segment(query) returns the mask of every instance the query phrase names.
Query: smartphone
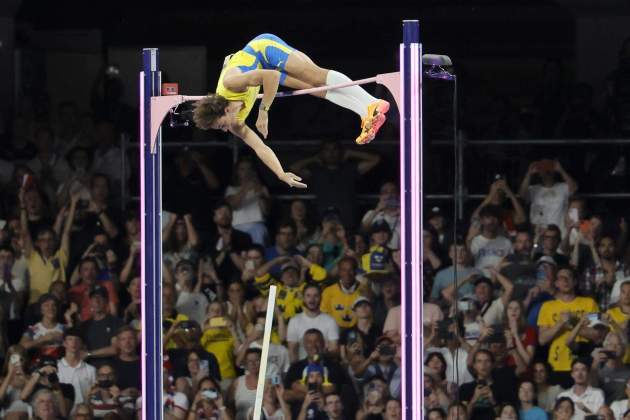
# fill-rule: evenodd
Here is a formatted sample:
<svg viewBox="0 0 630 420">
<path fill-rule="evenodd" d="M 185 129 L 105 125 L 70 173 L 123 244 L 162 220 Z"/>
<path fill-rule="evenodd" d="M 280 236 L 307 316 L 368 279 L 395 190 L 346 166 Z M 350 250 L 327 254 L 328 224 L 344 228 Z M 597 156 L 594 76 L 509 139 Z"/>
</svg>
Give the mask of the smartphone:
<svg viewBox="0 0 630 420">
<path fill-rule="evenodd" d="M 276 374 L 271 377 L 271 381 L 272 385 L 279 385 L 281 382 L 280 376 Z"/>
<path fill-rule="evenodd" d="M 601 320 L 601 314 L 599 313 L 589 313 L 588 315 L 587 313 L 587 318 L 591 323 L 594 322 Z"/>
<path fill-rule="evenodd" d="M 248 260 L 250 259 L 246 260 L 244 266 L 246 270 L 250 270 L 250 271 L 255 269 L 255 264 L 253 260 Z"/>
<path fill-rule="evenodd" d="M 225 327 L 227 326 L 227 322 L 225 317 L 214 317 L 210 319 L 209 326 L 212 327 Z"/>
<path fill-rule="evenodd" d="M 617 356 L 616 352 L 615 351 L 607 350 L 601 350 L 601 354 L 602 352 L 607 358 L 611 359 L 615 359 Z"/>
<path fill-rule="evenodd" d="M 384 344 L 379 347 L 379 353 L 384 356 L 391 356 L 395 354 L 395 348 L 392 346 L 385 344 Z"/>
<path fill-rule="evenodd" d="M 317 383 L 311 382 L 309 382 L 308 385 L 308 391 L 316 392 L 318 390 L 318 386 Z"/>
<path fill-rule="evenodd" d="M 216 399 L 218 395 L 216 390 L 205 390 L 201 392 L 201 394 L 205 399 L 212 400 Z"/>
<path fill-rule="evenodd" d="M 21 358 L 19 354 L 12 354 L 10 358 L 10 364 L 16 366 L 20 365 L 21 363 Z"/>
</svg>

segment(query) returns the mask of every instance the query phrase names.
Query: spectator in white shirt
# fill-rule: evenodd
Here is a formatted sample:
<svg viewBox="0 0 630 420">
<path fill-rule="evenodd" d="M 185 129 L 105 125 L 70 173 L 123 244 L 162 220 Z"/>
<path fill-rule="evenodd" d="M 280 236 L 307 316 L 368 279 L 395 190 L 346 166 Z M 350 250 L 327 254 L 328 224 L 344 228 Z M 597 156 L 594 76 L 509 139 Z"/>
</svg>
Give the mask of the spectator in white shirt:
<svg viewBox="0 0 630 420">
<path fill-rule="evenodd" d="M 620 400 L 613 401 L 610 407 L 613 412 L 615 420 L 621 420 L 626 412 L 630 410 L 630 378 L 626 381 L 625 388 L 625 394 L 627 398 Z"/>
<path fill-rule="evenodd" d="M 58 363 L 58 374 L 60 383 L 69 383 L 74 387 L 75 393 L 75 405 L 81 403 L 87 402 L 87 396 L 91 388 L 96 381 L 96 369 L 82 360 L 81 353 L 83 350 L 83 341 L 78 330 L 72 328 L 65 331 L 63 344 L 65 351 L 65 355 Z"/>
<path fill-rule="evenodd" d="M 565 227 L 564 219 L 568 204 L 569 197 L 577 191 L 578 187 L 577 183 L 564 169 L 558 160 L 544 160 L 532 162 L 529 166 L 528 170 L 520 186 L 519 193 L 520 197 L 530 203 L 530 221 L 533 225 L 544 227 L 548 225 L 553 224 L 563 228 Z M 539 174 L 541 180 L 541 184 L 531 185 L 531 179 L 534 174 Z M 555 173 L 559 174 L 564 182 L 555 182 Z"/>
<path fill-rule="evenodd" d="M 512 252 L 512 244 L 510 240 L 499 233 L 501 210 L 499 207 L 492 205 L 487 205 L 479 211 L 481 225 L 473 223 L 468 231 L 467 240 L 468 245 L 474 260 L 475 268 L 483 271 L 485 275 L 489 277 L 490 273 L 487 267 L 496 267 L 506 256 Z"/>
<path fill-rule="evenodd" d="M 574 386 L 559 394 L 557 398 L 566 397 L 571 398 L 575 405 L 575 413 L 572 420 L 584 420 L 585 416 L 596 414 L 605 401 L 604 394 L 601 389 L 592 387 L 589 384 L 590 364 L 586 361 L 581 359 L 577 359 L 572 362 L 571 369 L 571 376 L 574 381 Z"/>
<path fill-rule="evenodd" d="M 320 311 L 321 295 L 321 289 L 315 284 L 309 284 L 304 287 L 303 292 L 303 312 L 298 314 L 291 318 L 288 325 L 287 338 L 289 353 L 289 357 L 292 363 L 306 357 L 306 352 L 303 345 L 302 337 L 307 330 L 314 328 L 321 331 L 325 339 L 327 352 L 334 354 L 338 354 L 339 327 L 333 317 Z"/>
</svg>

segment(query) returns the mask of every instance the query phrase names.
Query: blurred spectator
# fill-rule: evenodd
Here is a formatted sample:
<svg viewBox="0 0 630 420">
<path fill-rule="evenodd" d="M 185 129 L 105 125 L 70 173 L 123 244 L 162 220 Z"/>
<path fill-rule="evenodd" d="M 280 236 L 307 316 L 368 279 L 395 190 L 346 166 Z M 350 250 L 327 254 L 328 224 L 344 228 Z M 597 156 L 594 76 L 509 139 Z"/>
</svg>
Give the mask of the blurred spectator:
<svg viewBox="0 0 630 420">
<path fill-rule="evenodd" d="M 622 419 L 626 413 L 630 410 L 630 378 L 628 378 L 625 383 L 624 394 L 624 398 L 620 398 L 616 400 L 611 403 L 610 407 L 613 412 L 615 419 Z"/>
<path fill-rule="evenodd" d="M 97 264 L 94 259 L 89 257 L 81 260 L 78 265 L 79 281 L 75 286 L 69 289 L 68 294 L 71 302 L 75 303 L 80 309 L 80 317 L 82 321 L 86 321 L 94 315 L 94 309 L 92 303 L 98 296 L 105 301 L 105 312 L 113 315 L 117 313 L 118 309 L 118 296 L 115 290 L 115 286 L 111 280 L 97 281 Z"/>
<path fill-rule="evenodd" d="M 247 250 L 251 245 L 251 236 L 232 227 L 232 208 L 228 203 L 223 202 L 216 205 L 214 209 L 213 221 L 216 225 L 216 231 L 212 236 L 208 243 L 210 252 L 213 256 L 213 261 L 218 276 L 221 281 L 225 283 L 229 281 L 240 277 L 240 272 L 244 267 L 241 253 Z"/>
<path fill-rule="evenodd" d="M 41 321 L 28 327 L 20 341 L 20 345 L 26 350 L 33 354 L 36 360 L 45 355 L 55 357 L 61 356 L 61 347 L 63 340 L 63 336 L 66 326 L 58 322 L 59 303 L 57 299 L 53 294 L 48 293 L 41 296 L 38 302 L 40 307 Z"/>
<path fill-rule="evenodd" d="M 503 174 L 496 174 L 495 181 L 491 184 L 489 192 L 482 202 L 475 210 L 472 215 L 471 220 L 475 223 L 480 217 L 481 210 L 486 206 L 494 206 L 499 209 L 499 221 L 503 232 L 510 236 L 514 236 L 517 227 L 523 225 L 527 220 L 526 214 L 518 199 L 509 186 Z M 505 204 L 508 199 L 511 205 L 511 209 L 507 209 Z"/>
<path fill-rule="evenodd" d="M 185 214 L 181 217 L 171 213 L 167 213 L 170 217 L 163 231 L 162 241 L 164 245 L 164 260 L 173 271 L 181 260 L 187 260 L 192 264 L 196 265 L 198 255 L 197 251 L 200 243 L 199 237 L 196 229 L 193 223 L 191 214 Z"/>
<path fill-rule="evenodd" d="M 214 354 L 220 367 L 221 385 L 221 389 L 226 389 L 237 375 L 236 369 L 234 363 L 234 358 L 241 343 L 233 321 L 226 315 L 224 305 L 219 302 L 212 302 L 208 307 L 208 313 L 203 325 L 203 332 L 200 341 L 201 346 L 208 352 Z"/>
<path fill-rule="evenodd" d="M 488 205 L 479 210 L 480 221 L 476 223 L 473 221 L 467 235 L 467 241 L 468 247 L 474 259 L 475 268 L 482 271 L 486 276 L 490 276 L 489 268 L 498 266 L 502 259 L 512 252 L 512 245 L 509 239 L 501 234 L 499 222 L 501 215 L 501 209 L 496 206 Z"/>
<path fill-rule="evenodd" d="M 334 392 L 324 395 L 324 409 L 329 420 L 343 420 L 345 419 L 343 411 L 344 407 L 343 402 L 340 395 Z"/>
<path fill-rule="evenodd" d="M 193 370 L 199 374 L 203 372 L 208 376 L 217 380 L 221 380 L 221 375 L 219 366 L 216 355 L 207 351 L 201 346 L 202 329 L 195 321 L 188 320 L 180 321 L 174 328 L 174 339 L 177 343 L 177 347 L 167 350 L 166 355 L 171 365 L 175 377 L 189 376 L 193 381 Z M 118 335 L 120 338 L 129 338 L 129 333 L 126 332 L 126 327 L 122 327 Z M 134 383 L 140 385 L 138 376 L 133 377 Z M 133 350 L 133 354 L 137 354 L 137 343 Z M 119 359 L 122 359 L 122 348 L 119 351 Z M 118 346 L 122 347 L 122 343 Z"/>
<path fill-rule="evenodd" d="M 569 374 L 573 357 L 571 350 L 567 344 L 567 339 L 570 334 L 570 330 L 578 324 L 580 314 L 600 312 L 593 298 L 576 296 L 574 273 L 570 268 L 561 268 L 558 272 L 554 285 L 556 289 L 554 299 L 543 303 L 538 317 L 539 335 L 539 344 L 544 346 L 550 343 L 548 361 L 555 373 L 555 381 L 561 385 L 570 384 Z M 594 337 L 595 331 L 589 327 L 585 327 L 580 333 L 582 340 Z"/>
<path fill-rule="evenodd" d="M 230 420 L 233 418 L 228 409 L 225 405 L 219 384 L 213 379 L 209 377 L 204 379 L 200 382 L 198 391 L 196 392 L 187 417 L 187 420 L 207 419 Z"/>
<path fill-rule="evenodd" d="M 267 233 L 267 229 L 264 221 L 270 210 L 270 203 L 271 197 L 267 188 L 262 183 L 259 176 L 256 171 L 254 161 L 248 157 L 243 157 L 234 166 L 232 185 L 228 186 L 225 192 L 225 200 L 229 203 L 233 210 L 233 227 L 248 234 L 249 234 L 253 242 L 262 245 L 266 245 Z"/>
<path fill-rule="evenodd" d="M 558 394 L 564 390 L 560 385 L 551 385 L 549 381 L 551 373 L 551 369 L 548 363 L 544 361 L 535 361 L 532 366 L 532 375 L 533 381 L 536 386 L 536 395 L 537 405 L 548 413 L 552 413 Z"/>
<path fill-rule="evenodd" d="M 265 261 L 272 261 L 278 257 L 289 256 L 293 256 L 299 253 L 295 247 L 296 239 L 296 226 L 290 221 L 283 221 L 278 224 L 276 228 L 275 239 L 274 244 L 265 249 Z M 270 266 L 269 273 L 276 278 L 279 278 L 280 274 L 280 266 L 277 264 Z"/>
<path fill-rule="evenodd" d="M 594 350 L 592 354 L 591 377 L 591 383 L 598 386 L 602 389 L 607 404 L 623 398 L 625 394 L 625 384 L 630 375 L 630 368 L 623 364 L 623 358 L 628 345 L 624 330 L 623 336 L 619 333 L 611 331 L 607 334 L 602 347 Z"/>
<path fill-rule="evenodd" d="M 107 120 L 101 120 L 95 124 L 93 135 L 94 154 L 93 167 L 93 173 L 103 173 L 115 186 L 119 186 L 121 182 L 128 182 L 131 175 L 129 167 L 122 168 L 122 156 L 119 145 L 120 143 L 119 128 Z M 119 189 L 115 189 L 111 191 L 115 197 L 118 193 Z M 122 178 L 123 174 L 125 178 Z"/>
<path fill-rule="evenodd" d="M 504 403 L 516 404 L 515 399 L 516 390 L 497 380 L 498 378 L 493 377 L 494 359 L 493 355 L 487 350 L 480 349 L 474 354 L 472 366 L 475 376 L 475 380 L 471 382 L 467 382 L 460 386 L 460 400 L 468 403 L 468 415 L 474 419 L 490 419 L 494 420 L 495 416 L 493 408 L 495 406 Z"/>
<path fill-rule="evenodd" d="M 5 355 L 5 362 L 1 373 L 2 379 L 0 383 L 0 416 L 9 416 L 12 412 L 15 416 L 23 413 L 27 413 L 29 408 L 28 404 L 20 398 L 20 393 L 25 386 L 27 381 L 28 360 L 25 350 L 19 346 L 10 346 Z"/>
<path fill-rule="evenodd" d="M 465 383 L 473 381 L 473 377 L 469 371 L 467 364 L 469 356 L 468 350 L 471 348 L 462 337 L 458 323 L 448 318 L 443 324 L 433 323 L 425 337 L 424 343 L 425 349 L 425 354 L 429 356 L 434 353 L 438 353 L 442 355 L 446 363 L 446 380 L 460 386 Z"/>
<path fill-rule="evenodd" d="M 95 368 L 82 360 L 83 342 L 80 333 L 78 329 L 69 329 L 64 332 L 63 343 L 64 351 L 64 357 L 59 360 L 57 366 L 59 378 L 59 382 L 71 384 L 74 388 L 74 405 L 87 401 L 89 392 L 92 386 L 96 381 Z"/>
<path fill-rule="evenodd" d="M 571 139 L 598 138 L 603 134 L 604 124 L 602 116 L 594 109 L 593 102 L 593 88 L 589 83 L 575 83 L 571 88 L 563 111 L 557 123 L 554 138 Z"/>
<path fill-rule="evenodd" d="M 375 208 L 368 211 L 362 218 L 361 226 L 364 231 L 369 232 L 374 224 L 382 220 L 386 222 L 390 229 L 390 238 L 387 245 L 389 249 L 399 249 L 400 243 L 400 205 L 399 190 L 394 182 L 385 182 L 380 189 L 379 200 Z"/>
<path fill-rule="evenodd" d="M 110 364 L 103 364 L 96 372 L 95 380 L 89 390 L 88 397 L 89 405 L 93 412 L 94 418 L 103 418 L 109 413 L 114 413 L 118 414 L 121 410 L 120 395 L 120 388 L 116 386 L 116 373 Z"/>
<path fill-rule="evenodd" d="M 558 247 L 561 241 L 561 232 L 558 226 L 551 224 L 541 230 L 542 246 L 535 244 L 534 247 L 534 260 L 538 260 L 544 256 L 551 257 L 558 266 L 565 266 L 569 264 L 569 258 L 566 256 L 558 252 Z"/>
<path fill-rule="evenodd" d="M 138 353 L 138 341 L 135 330 L 128 326 L 123 326 L 117 331 L 116 338 L 117 355 L 113 360 L 111 365 L 116 373 L 116 378 L 115 385 L 121 390 L 121 396 L 133 398 L 132 402 L 136 403 L 134 398 L 138 396 L 141 389 L 141 362 Z"/>
<path fill-rule="evenodd" d="M 443 261 L 448 253 L 450 246 L 453 242 L 454 238 L 453 233 L 454 235 L 453 227 L 449 225 L 445 211 L 439 207 L 435 206 L 425 213 L 427 222 L 426 224 L 430 231 L 435 232 L 435 244 L 439 258 Z"/>
<path fill-rule="evenodd" d="M 520 382 L 518 390 L 519 405 L 520 407 L 518 418 L 522 420 L 547 420 L 547 413 L 536 404 L 536 387 L 535 383 L 529 380 L 525 380 Z"/>
<path fill-rule="evenodd" d="M 185 315 L 190 319 L 194 320 L 200 324 L 204 321 L 207 309 L 209 303 L 205 294 L 200 291 L 201 285 L 201 281 L 194 279 L 194 266 L 189 260 L 180 260 L 175 269 L 175 286 L 178 292 L 177 300 L 175 305 L 177 312 Z M 193 283 L 195 286 L 193 290 Z"/>
<path fill-rule="evenodd" d="M 49 202 L 55 202 L 57 189 L 61 182 L 70 177 L 70 169 L 66 161 L 63 157 L 63 151 L 55 149 L 53 130 L 48 127 L 41 127 L 36 130 L 34 139 L 34 143 L 37 149 L 37 154 L 34 158 L 27 162 L 28 167 L 32 170 L 35 177 L 40 181 L 40 185 L 45 192 Z"/>
<path fill-rule="evenodd" d="M 248 349 L 246 353 L 244 361 L 245 369 L 245 374 L 236 378 L 232 383 L 227 392 L 227 404 L 232 406 L 235 412 L 235 420 L 246 420 L 249 412 L 253 407 L 256 397 L 256 391 L 260 367 L 261 349 Z"/>
<path fill-rule="evenodd" d="M 370 282 L 373 289 L 376 285 L 380 286 L 380 292 L 374 298 L 372 302 L 372 317 L 374 325 L 382 331 L 388 312 L 394 307 L 400 305 L 400 278 L 395 274 L 391 273 Z"/>
<path fill-rule="evenodd" d="M 573 418 L 577 420 L 583 420 L 585 416 L 597 413 L 605 401 L 604 394 L 601 389 L 589 386 L 589 381 L 590 366 L 588 362 L 582 359 L 576 359 L 571 364 L 571 376 L 574 381 L 574 385 L 570 388 L 562 392 L 558 395 L 558 399 L 563 397 L 567 397 L 571 399 L 575 405 L 575 413 Z"/>
<path fill-rule="evenodd" d="M 351 306 L 357 322 L 354 327 L 342 330 L 340 341 L 340 350 L 342 361 L 354 366 L 358 363 L 363 363 L 364 359 L 370 356 L 372 350 L 376 344 L 376 340 L 380 337 L 382 329 L 375 325 L 373 318 L 373 312 L 370 300 L 360 295 Z"/>
<path fill-rule="evenodd" d="M 351 308 L 358 297 L 367 293 L 365 289 L 357 279 L 356 274 L 358 266 L 357 261 L 351 257 L 343 257 L 338 264 L 338 269 L 339 281 L 336 283 L 327 287 L 323 290 L 320 308 L 323 312 L 332 316 L 335 320 L 340 329 L 353 328 L 356 324 L 357 320 Z"/>
<path fill-rule="evenodd" d="M 392 231 L 387 221 L 381 220 L 374 223 L 370 228 L 370 247 L 367 253 L 361 256 L 361 267 L 365 273 L 380 272 L 385 272 L 390 270 L 391 260 L 391 252 L 388 246 Z M 425 251 L 427 252 L 431 252 L 430 248 Z"/>
<path fill-rule="evenodd" d="M 374 349 L 368 357 L 359 365 L 353 368 L 354 374 L 360 385 L 367 383 L 374 377 L 379 377 L 384 379 L 387 384 L 389 384 L 397 368 L 394 358 L 396 354 L 396 348 L 392 340 L 386 336 L 382 336 L 376 341 Z"/>
<path fill-rule="evenodd" d="M 61 417 L 65 417 L 74 403 L 75 397 L 75 392 L 74 387 L 70 384 L 60 383 L 58 373 L 58 360 L 47 356 L 41 359 L 35 369 L 27 379 L 27 383 L 19 394 L 22 401 L 28 401 L 37 413 L 38 396 L 45 393 L 52 395 L 53 404 L 58 410 Z"/>
<path fill-rule="evenodd" d="M 65 281 L 65 271 L 69 260 L 70 242 L 70 233 L 79 197 L 77 195 L 73 196 L 63 230 L 60 244 L 56 243 L 56 234 L 51 228 L 43 228 L 36 233 L 36 241 L 32 241 L 25 203 L 25 191 L 21 190 L 20 195 L 21 211 L 20 215 L 22 243 L 25 257 L 28 261 L 28 267 L 30 275 L 30 286 L 29 303 L 34 303 L 47 291 L 50 284 L 56 280 Z"/>
<path fill-rule="evenodd" d="M 320 152 L 313 156 L 294 163 L 291 167 L 291 171 L 305 178 L 311 190 L 317 198 L 317 208 L 321 216 L 328 207 L 334 207 L 338 209 L 344 226 L 352 227 L 356 226 L 357 211 L 356 202 L 356 184 L 360 177 L 368 172 L 378 165 L 381 160 L 380 156 L 371 153 L 360 151 L 355 148 L 347 150 L 342 150 L 341 146 L 337 140 L 327 140 L 322 143 Z M 335 188 L 329 187 L 335 184 Z"/>
<path fill-rule="evenodd" d="M 385 405 L 389 398 L 389 392 L 387 384 L 383 378 L 375 375 L 367 384 L 363 386 L 363 403 L 361 407 L 357 412 L 356 417 L 357 420 L 365 420 L 374 416 L 382 416 L 385 411 Z"/>
<path fill-rule="evenodd" d="M 564 216 L 567 210 L 569 197 L 573 195 L 578 189 L 578 185 L 574 179 L 566 172 L 558 160 L 551 160 L 546 159 L 537 161 L 531 163 L 519 189 L 519 194 L 521 198 L 530 204 L 530 222 L 538 228 L 543 228 L 549 225 L 556 225 L 562 229 L 564 226 Z M 533 175 L 540 175 L 540 184 L 531 185 Z M 561 176 L 563 182 L 555 182 L 555 173 Z"/>
<path fill-rule="evenodd" d="M 289 208 L 289 219 L 295 224 L 296 230 L 296 248 L 301 252 L 305 252 L 308 247 L 320 233 L 309 206 L 307 204 L 304 200 L 298 199 L 291 201 Z"/>
<path fill-rule="evenodd" d="M 506 256 L 500 263 L 500 272 L 511 280 L 515 286 L 513 297 L 520 299 L 525 299 L 531 289 L 536 286 L 538 281 L 536 265 L 533 259 L 532 251 L 533 245 L 531 234 L 527 231 L 517 231 L 514 238 L 513 247 L 513 253 Z"/>
<path fill-rule="evenodd" d="M 321 291 L 318 285 L 309 284 L 304 287 L 303 292 L 303 312 L 292 317 L 289 321 L 287 334 L 287 338 L 290 360 L 295 362 L 306 357 L 306 352 L 303 337 L 306 332 L 314 328 L 322 332 L 325 342 L 325 350 L 330 354 L 334 355 L 338 353 L 339 328 L 333 317 L 320 311 L 321 295 Z"/>
<path fill-rule="evenodd" d="M 444 298 L 443 293 L 448 287 L 456 283 L 463 283 L 463 280 L 473 275 L 480 275 L 481 271 L 474 268 L 470 265 L 471 260 L 469 252 L 465 245 L 460 243 L 454 243 L 449 248 L 449 258 L 451 259 L 452 265 L 439 271 L 435 277 L 431 291 L 430 298 L 432 302 L 436 302 L 440 301 Z M 468 281 L 467 283 L 458 287 L 458 297 L 462 297 L 472 295 L 474 288 Z"/>
<path fill-rule="evenodd" d="M 617 304 L 607 310 L 606 313 L 613 321 L 619 325 L 625 326 L 625 328 L 628 328 L 628 321 L 630 318 L 630 279 L 625 279 L 627 280 L 622 282 L 619 288 L 620 291 L 619 300 Z M 630 348 L 627 348 L 623 360 L 625 364 L 630 364 Z"/>
<path fill-rule="evenodd" d="M 555 402 L 554 408 L 552 414 L 553 420 L 569 420 L 573 418 L 575 414 L 575 405 L 573 401 L 570 397 L 559 397 Z"/>
<path fill-rule="evenodd" d="M 504 324 L 505 328 L 505 332 L 509 354 L 506 360 L 506 366 L 513 368 L 516 367 L 515 371 L 517 375 L 530 371 L 530 366 L 534 356 L 536 346 L 538 342 L 537 331 L 532 327 L 527 325 L 525 314 L 521 301 L 516 299 L 511 299 L 505 306 Z"/>
</svg>

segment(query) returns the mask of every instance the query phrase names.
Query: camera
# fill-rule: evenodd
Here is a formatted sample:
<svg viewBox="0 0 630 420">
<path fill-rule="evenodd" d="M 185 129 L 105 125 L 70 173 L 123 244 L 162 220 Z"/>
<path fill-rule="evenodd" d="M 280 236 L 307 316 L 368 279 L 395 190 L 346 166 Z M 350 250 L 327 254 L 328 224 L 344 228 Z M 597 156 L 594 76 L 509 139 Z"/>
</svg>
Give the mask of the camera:
<svg viewBox="0 0 630 420">
<path fill-rule="evenodd" d="M 58 373 L 53 372 L 53 373 L 48 374 L 47 378 L 49 382 L 51 385 L 55 385 L 59 383 L 59 378 L 57 374 Z"/>
<path fill-rule="evenodd" d="M 317 392 L 318 390 L 318 384 L 314 382 L 309 382 L 308 385 L 308 391 L 311 392 Z"/>
<path fill-rule="evenodd" d="M 384 344 L 380 346 L 378 350 L 381 355 L 386 356 L 391 356 L 395 354 L 395 348 L 392 346 L 388 344 Z"/>
<path fill-rule="evenodd" d="M 98 386 L 101 388 L 107 389 L 113 386 L 114 386 L 114 384 L 112 380 L 106 379 L 108 380 L 102 380 L 98 381 Z"/>
<path fill-rule="evenodd" d="M 17 366 L 21 364 L 21 358 L 19 354 L 12 354 L 10 358 L 10 364 L 13 365 Z"/>
</svg>

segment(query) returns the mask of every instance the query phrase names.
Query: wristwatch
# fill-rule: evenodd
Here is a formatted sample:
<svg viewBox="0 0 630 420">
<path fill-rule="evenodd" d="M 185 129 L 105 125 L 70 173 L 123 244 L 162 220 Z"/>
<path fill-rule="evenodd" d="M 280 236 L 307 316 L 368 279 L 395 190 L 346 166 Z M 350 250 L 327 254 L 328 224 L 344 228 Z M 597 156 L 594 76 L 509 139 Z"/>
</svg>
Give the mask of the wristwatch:
<svg viewBox="0 0 630 420">
<path fill-rule="evenodd" d="M 259 108 L 259 109 L 264 111 L 267 112 L 269 111 L 270 107 L 270 105 L 266 105 L 262 102 L 261 101 Z"/>
</svg>

